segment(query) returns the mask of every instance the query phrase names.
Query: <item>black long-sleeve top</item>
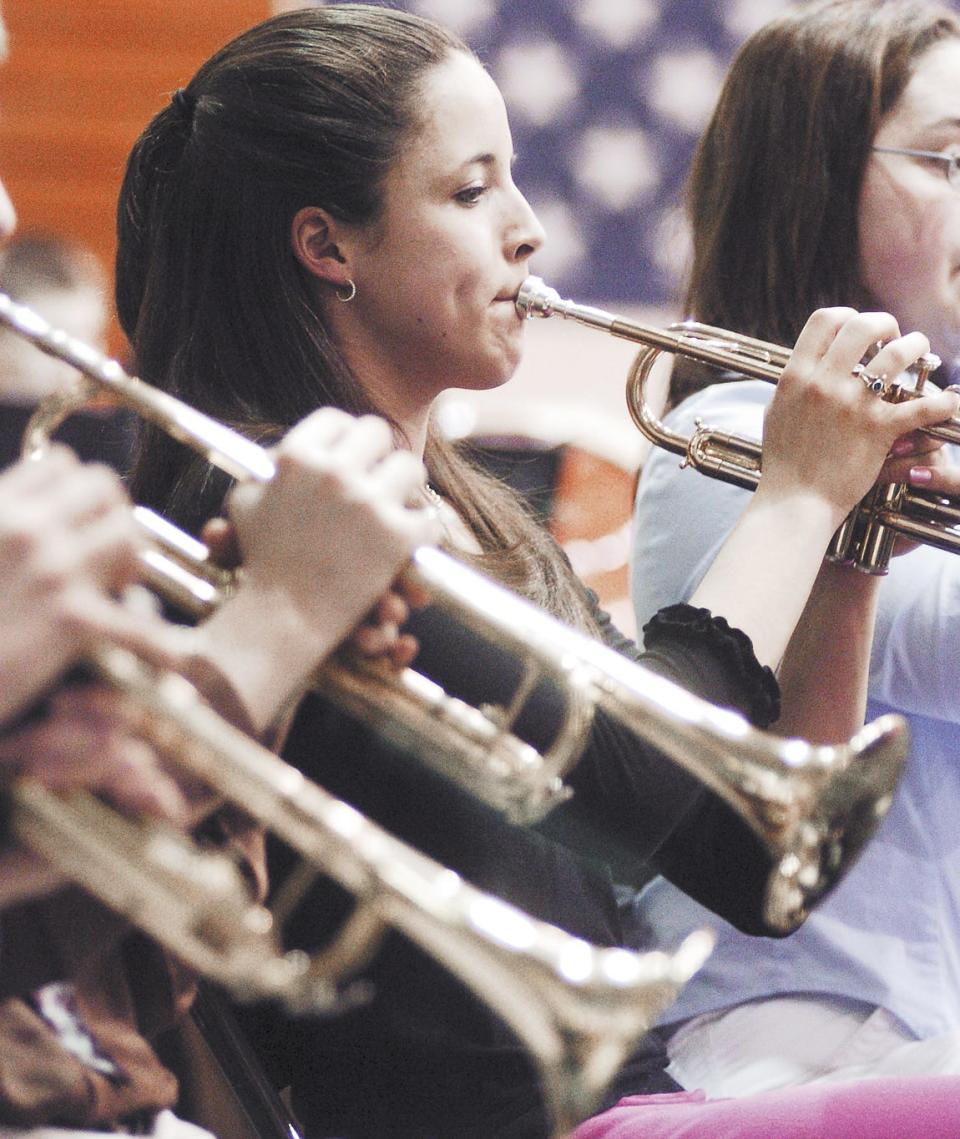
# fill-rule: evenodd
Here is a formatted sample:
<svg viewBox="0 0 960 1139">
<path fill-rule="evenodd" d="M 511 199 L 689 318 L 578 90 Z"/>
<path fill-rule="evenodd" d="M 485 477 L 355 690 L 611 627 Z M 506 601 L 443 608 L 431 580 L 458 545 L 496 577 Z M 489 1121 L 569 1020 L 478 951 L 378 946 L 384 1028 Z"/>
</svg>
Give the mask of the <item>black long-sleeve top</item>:
<svg viewBox="0 0 960 1139">
<path fill-rule="evenodd" d="M 513 826 L 410 756 L 404 756 L 315 696 L 302 705 L 284 753 L 316 782 L 478 887 L 597 945 L 622 943 L 613 880 L 656 868 L 727 919 L 754 933 L 768 933 L 760 915 L 760 901 L 770 865 L 758 841 L 726 806 L 672 762 L 603 714 L 597 716 L 588 747 L 569 779 L 576 795 L 537 830 Z M 532 1064 L 518 1040 L 473 994 L 405 937 L 391 932 L 363 976 L 374 984 L 371 1001 L 332 1020 L 290 1021 L 265 1009 L 244 1018 L 261 1055 L 279 1086 L 289 1085 L 309 1139 L 536 1139 L 549 1135 Z M 606 643 L 717 704 L 740 710 L 762 728 L 776 716 L 777 692 L 773 676 L 756 662 L 747 637 L 702 610 L 677 605 L 657 615 L 647 628 L 645 653 L 615 631 L 604 614 L 596 613 Z M 420 669 L 463 698 L 496 699 L 497 681 L 509 687 L 513 661 L 434 610 L 419 615 Z M 321 944 L 352 903 L 340 889 L 324 880 L 312 890 L 287 935 L 307 948 Z M 627 1094 L 673 1090 L 661 1042 L 648 1035 L 611 1087 L 604 1106 Z M 523 728 L 531 739 L 550 729 L 551 693 L 543 692 Z M 289 863 L 283 852 L 275 852 L 272 873 L 281 878 Z"/>
</svg>

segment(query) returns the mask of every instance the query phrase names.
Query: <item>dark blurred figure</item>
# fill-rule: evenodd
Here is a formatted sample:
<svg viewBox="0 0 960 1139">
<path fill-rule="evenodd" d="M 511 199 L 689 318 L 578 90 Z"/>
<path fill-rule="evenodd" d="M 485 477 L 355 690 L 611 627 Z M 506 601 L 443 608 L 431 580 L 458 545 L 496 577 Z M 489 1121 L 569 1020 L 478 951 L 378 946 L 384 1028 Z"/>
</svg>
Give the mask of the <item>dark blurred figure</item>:
<svg viewBox="0 0 960 1139">
<path fill-rule="evenodd" d="M 0 256 L 0 291 L 35 310 L 53 325 L 98 348 L 104 347 L 107 321 L 106 274 L 94 254 L 85 247 L 56 235 L 36 232 L 14 238 Z M 50 357 L 7 328 L 0 326 L 0 468 L 6 467 L 19 456 L 22 436 L 29 418 L 37 403 L 54 391 L 70 383 L 77 373 L 71 367 Z M 99 460 L 124 473 L 128 466 L 134 427 L 131 415 L 105 408 L 72 416 L 57 433 L 57 438 L 71 446 L 84 461 Z"/>
</svg>

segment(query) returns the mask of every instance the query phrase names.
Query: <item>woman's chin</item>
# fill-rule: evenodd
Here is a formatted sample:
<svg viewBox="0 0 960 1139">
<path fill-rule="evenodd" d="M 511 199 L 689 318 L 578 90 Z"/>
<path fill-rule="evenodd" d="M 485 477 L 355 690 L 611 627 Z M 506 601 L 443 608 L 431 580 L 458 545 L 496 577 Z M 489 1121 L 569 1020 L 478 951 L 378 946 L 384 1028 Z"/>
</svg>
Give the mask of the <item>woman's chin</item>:
<svg viewBox="0 0 960 1139">
<path fill-rule="evenodd" d="M 478 368 L 460 376 L 456 382 L 450 383 L 450 387 L 463 390 L 480 391 L 494 390 L 503 386 L 509 382 L 517 372 L 520 360 L 520 353 L 515 356 L 492 367 Z"/>
</svg>

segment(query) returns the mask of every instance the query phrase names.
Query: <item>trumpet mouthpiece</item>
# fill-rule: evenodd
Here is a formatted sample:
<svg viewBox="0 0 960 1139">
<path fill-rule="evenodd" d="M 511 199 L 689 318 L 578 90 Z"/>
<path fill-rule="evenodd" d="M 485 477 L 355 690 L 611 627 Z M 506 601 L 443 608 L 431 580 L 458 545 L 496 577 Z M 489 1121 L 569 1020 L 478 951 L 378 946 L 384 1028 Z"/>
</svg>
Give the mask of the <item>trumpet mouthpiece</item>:
<svg viewBox="0 0 960 1139">
<path fill-rule="evenodd" d="M 534 276 L 530 276 L 525 279 L 520 288 L 515 302 L 518 313 L 525 318 L 530 318 L 535 316 L 548 317 L 552 315 L 556 307 L 563 303 L 558 292 L 545 284 L 541 278 Z"/>
</svg>

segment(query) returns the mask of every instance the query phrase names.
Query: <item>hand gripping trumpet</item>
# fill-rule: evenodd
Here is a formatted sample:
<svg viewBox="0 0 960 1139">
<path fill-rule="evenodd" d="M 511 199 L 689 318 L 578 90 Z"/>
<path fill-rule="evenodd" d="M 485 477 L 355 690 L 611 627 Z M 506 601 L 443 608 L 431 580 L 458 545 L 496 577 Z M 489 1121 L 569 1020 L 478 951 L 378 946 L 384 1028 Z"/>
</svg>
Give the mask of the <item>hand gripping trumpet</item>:
<svg viewBox="0 0 960 1139">
<path fill-rule="evenodd" d="M 741 436 L 718 431 L 699 423 L 689 439 L 666 428 L 647 400 L 647 384 L 654 365 L 662 353 L 678 355 L 748 377 L 777 382 L 790 356 L 790 350 L 764 341 L 693 321 L 683 322 L 661 329 L 565 299 L 536 277 L 528 277 L 518 293 L 517 306 L 522 315 L 548 317 L 556 315 L 642 345 L 627 379 L 627 404 L 634 423 L 651 443 L 683 457 L 683 463 L 706 475 L 751 490 L 757 487 L 761 470 L 761 443 Z M 950 552 L 960 552 L 960 501 L 900 483 L 873 489 L 842 525 L 829 546 L 827 556 L 872 574 L 886 574 L 897 535 Z M 936 355 L 923 356 L 900 380 L 888 384 L 881 398 L 895 402 L 918 397 L 930 373 L 941 364 Z M 960 418 L 926 429 L 926 434 L 946 442 L 960 443 Z"/>
<path fill-rule="evenodd" d="M 787 933 L 803 921 L 810 906 L 842 877 L 887 811 L 906 759 L 909 732 L 902 718 L 885 715 L 842 746 L 813 746 L 801 740 L 785 740 L 754 729 L 743 717 L 714 706 L 560 622 L 437 549 L 418 549 L 405 573 L 437 603 L 453 609 L 466 623 L 500 643 L 516 646 L 529 666 L 510 707 L 477 732 L 471 726 L 481 710 L 470 709 L 466 745 L 445 755 L 442 770 L 494 805 L 521 801 L 540 807 L 559 796 L 558 778 L 574 764 L 593 712 L 602 710 L 657 747 L 729 803 L 764 843 L 772 862 L 764 903 L 764 917 L 770 927 Z M 37 410 L 27 449 L 41 449 L 51 429 L 94 391 L 104 391 L 170 432 L 236 478 L 266 480 L 274 469 L 268 452 L 170 396 L 125 374 L 117 363 L 55 330 L 27 309 L 0 301 L 0 318 L 49 353 L 77 367 L 90 382 L 76 392 Z M 396 743 L 416 749 L 429 763 L 438 722 L 445 730 L 440 743 L 462 743 L 462 728 L 449 723 L 448 698 L 429 689 L 426 699 L 410 698 L 420 681 L 372 685 L 339 667 L 322 674 L 323 691 Z M 480 744 L 501 741 L 533 686 L 532 667 L 565 681 L 576 709 L 566 719 L 578 722 L 577 748 L 564 755 L 562 770 L 547 769 L 527 747 L 524 764 L 505 769 L 501 753 Z M 216 603 L 219 586 L 205 578 L 198 585 L 196 612 Z M 206 553 L 193 539 L 185 539 L 186 553 Z"/>
</svg>

